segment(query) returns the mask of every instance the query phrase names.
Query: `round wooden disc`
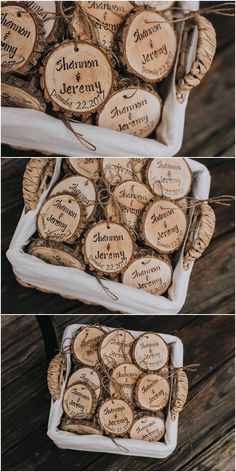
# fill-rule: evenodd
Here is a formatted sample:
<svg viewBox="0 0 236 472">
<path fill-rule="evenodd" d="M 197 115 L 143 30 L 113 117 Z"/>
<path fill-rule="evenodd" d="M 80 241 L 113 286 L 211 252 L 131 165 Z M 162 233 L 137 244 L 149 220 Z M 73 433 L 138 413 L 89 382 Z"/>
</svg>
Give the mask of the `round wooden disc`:
<svg viewBox="0 0 236 472">
<path fill-rule="evenodd" d="M 61 421 L 60 428 L 61 430 L 81 435 L 94 434 L 102 435 L 103 433 L 99 426 L 94 422 L 83 420 L 74 420 L 70 418 L 63 418 L 62 423 Z"/>
<path fill-rule="evenodd" d="M 102 274 L 112 276 L 121 272 L 129 263 L 133 256 L 135 248 L 133 240 L 130 234 L 126 228 L 116 223 L 104 221 L 100 221 L 99 223 L 95 223 L 88 231 L 85 236 L 83 243 L 83 253 L 86 261 L 89 265 L 90 269 Z"/>
<path fill-rule="evenodd" d="M 42 240 L 39 240 L 32 242 L 28 249 L 28 253 L 33 256 L 37 257 L 47 263 L 60 266 L 71 267 L 76 268 L 81 270 L 85 270 L 85 266 L 81 256 L 78 255 L 75 250 L 65 245 L 55 243 L 47 241 Z"/>
<path fill-rule="evenodd" d="M 138 380 L 135 389 L 135 396 L 136 402 L 139 407 L 148 411 L 152 411 L 154 412 L 164 408 L 167 405 L 169 397 L 169 385 L 168 381 L 164 378 L 157 374 L 151 373 L 153 374 L 143 374 Z"/>
<path fill-rule="evenodd" d="M 45 41 L 44 34 L 44 30 L 42 24 L 37 18 L 25 5 L 23 6 L 19 4 L 21 2 L 6 2 L 1 9 L 1 48 L 2 52 L 1 59 L 2 68 L 3 72 L 16 72 L 24 74 L 36 63 L 42 50 L 42 45 Z"/>
<path fill-rule="evenodd" d="M 161 116 L 162 102 L 160 97 L 157 92 L 146 89 L 143 87 L 134 87 L 130 86 L 121 90 L 115 91 L 110 97 L 100 112 L 97 117 L 97 124 L 102 127 L 112 129 L 116 131 L 122 132 L 143 138 L 149 136 L 159 123 Z"/>
<path fill-rule="evenodd" d="M 111 435 L 118 436 L 122 436 L 126 434 L 132 425 L 134 417 L 133 412 L 129 404 L 125 401 L 121 399 L 106 399 L 99 408 L 98 413 L 98 420 L 101 427 L 106 433 Z"/>
<path fill-rule="evenodd" d="M 190 169 L 186 161 L 182 158 L 170 158 L 166 159 L 162 158 L 154 158 L 149 164 L 147 171 L 147 179 L 148 183 L 152 190 L 155 194 L 168 199 L 174 200 L 178 200 L 183 198 L 188 195 L 191 189 L 192 179 L 192 174 Z"/>
<path fill-rule="evenodd" d="M 124 182 L 120 184 L 114 189 L 113 194 L 119 204 L 120 204 L 125 224 L 131 229 L 135 229 L 137 221 L 141 214 L 143 209 L 149 201 L 153 198 L 153 194 L 152 194 L 147 186 L 141 183 L 134 181 L 129 181 Z"/>
<path fill-rule="evenodd" d="M 123 31 L 121 45 L 120 43 L 121 57 L 129 72 L 133 73 L 147 82 L 154 83 L 161 81 L 170 73 L 174 62 L 177 48 L 177 40 L 175 31 L 171 24 L 162 15 L 151 8 L 144 8 L 142 7 L 130 16 L 126 26 Z"/>
<path fill-rule="evenodd" d="M 150 293 L 154 295 L 161 295 L 167 291 L 171 283 L 172 279 L 172 267 L 170 261 L 165 260 L 160 257 L 150 256 L 143 256 L 145 257 L 140 257 L 130 263 L 130 264 L 125 270 L 122 276 L 122 283 L 138 289 L 143 290 Z"/>
<path fill-rule="evenodd" d="M 26 1 L 24 2 L 33 13 L 36 14 L 39 19 L 43 22 L 45 30 L 45 37 L 48 43 L 49 42 L 55 39 L 54 36 L 55 35 L 58 23 L 59 9 L 56 1 L 46 1 Z"/>
<path fill-rule="evenodd" d="M 66 161 L 70 169 L 73 173 L 81 175 L 92 180 L 96 180 L 99 178 L 100 160 L 99 158 L 67 158 Z"/>
<path fill-rule="evenodd" d="M 113 71 L 110 62 L 102 50 L 88 43 L 79 41 L 67 41 L 56 46 L 51 50 L 46 58 L 44 67 L 40 69 L 42 79 L 41 83 L 44 90 L 45 99 L 51 103 L 55 111 L 62 111 L 69 116 L 73 115 L 77 116 L 86 114 L 93 113 L 106 101 L 110 93 L 113 83 Z"/>
<path fill-rule="evenodd" d="M 2 74 L 1 89 L 1 105 L 8 107 L 14 107 L 34 109 L 40 111 L 44 112 L 46 108 L 46 105 L 43 99 L 41 92 L 36 89 L 35 87 L 24 81 L 18 78 L 15 78 L 6 74 Z"/>
<path fill-rule="evenodd" d="M 120 397 L 132 403 L 133 401 L 133 393 L 134 387 L 138 378 L 142 372 L 136 365 L 128 363 L 124 363 L 119 365 L 113 370 L 109 384 L 109 391 L 111 397 Z"/>
<path fill-rule="evenodd" d="M 156 371 L 164 367 L 168 360 L 169 355 L 167 346 L 163 339 L 157 333 L 147 332 L 140 336 L 135 342 L 133 349 L 133 356 L 134 360 L 138 367 L 145 371 Z"/>
<path fill-rule="evenodd" d="M 105 336 L 105 331 L 95 326 L 87 326 L 80 329 L 76 334 L 72 342 L 72 351 L 75 358 L 78 362 L 87 366 L 93 367 L 97 366 L 98 362 L 98 349 L 100 344 L 102 340 Z"/>
<path fill-rule="evenodd" d="M 82 226 L 83 218 L 83 208 L 81 203 L 77 198 L 72 195 L 64 193 L 50 197 L 44 202 L 39 211 L 37 218 L 37 228 L 41 237 L 47 240 L 51 240 L 57 242 L 65 242 L 69 243 L 75 241 Z"/>
<path fill-rule="evenodd" d="M 152 247 L 161 253 L 166 254 L 171 253 L 180 248 L 185 236 L 187 228 L 187 219 L 185 214 L 178 204 L 172 201 L 159 198 L 149 203 L 144 211 L 141 227 L 142 236 L 146 244 Z"/>
<path fill-rule="evenodd" d="M 96 404 L 95 395 L 92 389 L 87 385 L 81 382 L 71 386 L 66 389 L 64 394 L 62 403 L 63 409 L 66 415 L 71 418 L 90 418 L 94 412 Z"/>
<path fill-rule="evenodd" d="M 123 329 L 116 329 L 106 335 L 102 341 L 100 346 L 99 355 L 102 362 L 106 367 L 113 369 L 119 365 L 125 363 L 132 363 L 131 352 L 134 341 L 133 336 L 127 331 Z"/>
<path fill-rule="evenodd" d="M 124 181 L 130 180 L 134 180 L 142 182 L 142 176 L 141 172 L 142 168 L 145 164 L 144 159 L 138 158 L 103 158 L 102 163 L 102 171 L 105 179 L 110 185 L 114 186 Z"/>
<path fill-rule="evenodd" d="M 135 420 L 129 432 L 129 435 L 131 439 L 146 441 L 153 442 L 158 442 L 164 436 L 165 430 L 165 424 L 162 419 L 158 417 L 150 416 L 147 415 Z"/>
<path fill-rule="evenodd" d="M 150 6 L 156 8 L 157 11 L 164 11 L 171 8 L 175 2 L 173 1 L 167 1 L 163 0 L 159 1 L 153 1 L 147 0 L 149 1 L 142 1 L 138 0 L 140 1 L 134 1 L 133 4 L 134 2 L 137 6 L 144 5 Z"/>
<path fill-rule="evenodd" d="M 85 218 L 88 219 L 93 217 L 96 210 L 97 196 L 96 190 L 93 182 L 87 178 L 77 175 L 73 175 L 62 180 L 57 184 L 55 186 L 51 192 L 50 196 L 63 193 L 67 193 L 73 195 L 81 202 L 84 207 L 85 213 Z"/>
<path fill-rule="evenodd" d="M 68 387 L 74 384 L 76 384 L 82 382 L 89 386 L 94 392 L 97 399 L 99 399 L 101 395 L 101 381 L 97 371 L 89 367 L 82 367 L 75 371 L 69 378 L 67 386 Z"/>
</svg>

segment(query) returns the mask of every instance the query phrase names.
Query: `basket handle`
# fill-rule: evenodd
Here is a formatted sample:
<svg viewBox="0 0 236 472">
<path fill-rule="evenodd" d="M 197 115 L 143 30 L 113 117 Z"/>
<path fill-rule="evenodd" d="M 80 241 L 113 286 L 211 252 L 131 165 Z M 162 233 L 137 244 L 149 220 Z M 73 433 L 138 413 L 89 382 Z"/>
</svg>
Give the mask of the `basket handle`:
<svg viewBox="0 0 236 472">
<path fill-rule="evenodd" d="M 181 103 L 184 97 L 184 93 L 198 86 L 210 68 L 216 51 L 217 42 L 216 39 L 216 32 L 211 22 L 201 15 L 196 15 L 193 20 L 193 25 L 197 27 L 198 31 L 198 40 L 195 58 L 192 64 L 190 71 L 183 76 L 183 75 L 177 78 L 176 93 L 177 100 Z M 181 71 L 185 70 L 183 63 L 186 59 L 186 44 L 183 44 L 184 50 L 180 55 L 179 76 Z"/>
<path fill-rule="evenodd" d="M 48 389 L 54 401 L 60 399 L 61 395 L 61 390 L 64 380 L 64 378 L 66 370 L 66 358 L 64 354 L 63 353 L 59 353 L 52 359 L 49 365 L 47 373 L 47 379 Z"/>
<path fill-rule="evenodd" d="M 214 211 L 207 202 L 202 202 L 200 206 L 195 208 L 195 210 L 192 222 L 190 229 L 183 260 L 183 264 L 184 270 L 188 270 L 190 266 L 196 259 L 200 258 L 203 253 L 208 246 L 211 240 L 215 230 L 215 226 L 216 220 Z"/>
</svg>

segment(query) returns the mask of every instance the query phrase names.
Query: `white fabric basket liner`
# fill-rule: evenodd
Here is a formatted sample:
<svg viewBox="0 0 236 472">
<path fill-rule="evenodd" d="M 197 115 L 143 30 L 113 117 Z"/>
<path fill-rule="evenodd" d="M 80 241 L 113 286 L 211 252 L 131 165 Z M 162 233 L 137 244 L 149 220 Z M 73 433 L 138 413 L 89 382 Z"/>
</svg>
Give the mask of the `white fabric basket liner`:
<svg viewBox="0 0 236 472">
<path fill-rule="evenodd" d="M 140 138 L 123 133 L 87 124 L 72 124 L 74 130 L 80 133 L 97 148 L 95 153 L 88 149 L 78 141 L 71 131 L 67 129 L 62 121 L 46 114 L 35 110 L 6 107 L 2 107 L 2 143 L 14 146 L 62 156 L 81 157 L 91 157 L 91 153 L 95 157 L 130 157 L 134 156 L 147 157 L 168 157 L 176 155 L 182 146 L 186 108 L 188 100 L 189 93 L 186 93 L 183 103 L 178 103 L 176 96 L 175 78 L 179 54 L 178 50 L 174 69 L 169 77 L 168 92 L 164 102 L 161 121 L 156 130 L 156 139 Z M 195 29 L 189 48 L 186 67 L 188 73 L 195 57 L 198 34 Z M 192 10 L 198 10 L 200 1 L 179 1 L 180 7 Z M 180 46 L 184 23 L 176 23 L 177 30 L 180 38 L 179 45 Z"/>
<path fill-rule="evenodd" d="M 78 435 L 71 433 L 62 431 L 58 429 L 61 419 L 63 413 L 62 402 L 63 395 L 71 367 L 71 356 L 67 353 L 67 369 L 65 381 L 63 385 L 60 400 L 52 401 L 50 411 L 47 434 L 59 448 L 67 449 L 109 453 L 158 458 L 166 458 L 173 452 L 177 445 L 178 425 L 178 414 L 174 422 L 170 418 L 170 410 L 166 420 L 166 432 L 164 438 L 164 442 L 152 443 L 144 441 L 120 438 L 116 438 L 116 442 L 130 451 L 128 452 L 123 452 L 114 444 L 110 438 L 99 435 Z M 183 346 L 182 342 L 178 337 L 170 335 L 158 333 L 168 345 L 170 349 L 170 362 L 173 367 L 183 367 Z M 64 332 L 63 336 L 62 347 L 64 344 L 64 340 L 66 340 L 65 345 L 68 346 L 68 340 L 80 327 L 86 325 L 74 324 L 67 327 Z M 136 338 L 143 334 L 143 331 L 130 331 L 132 335 Z M 104 326 L 105 330 L 109 332 L 115 329 Z"/>
<path fill-rule="evenodd" d="M 116 282 L 106 279 L 102 282 L 119 300 L 114 300 L 105 292 L 94 276 L 75 268 L 54 266 L 24 252 L 24 248 L 30 241 L 36 230 L 36 217 L 39 209 L 54 183 L 58 180 L 62 163 L 62 158 L 57 158 L 54 175 L 47 191 L 44 192 L 39 201 L 37 208 L 26 213 L 24 209 L 7 252 L 7 257 L 12 265 L 15 276 L 24 282 L 50 292 L 104 306 L 112 311 L 133 314 L 175 314 L 179 312 L 185 303 L 192 266 L 186 272 L 183 268 L 183 259 L 184 245 L 177 255 L 177 261 L 174 269 L 172 283 L 168 291 L 168 297 L 153 295 L 147 292 Z M 186 159 L 193 173 L 193 181 L 192 196 L 198 199 L 207 199 L 209 195 L 211 178 L 208 169 L 196 160 Z M 189 227 L 191 222 L 192 209 L 190 212 Z"/>
</svg>

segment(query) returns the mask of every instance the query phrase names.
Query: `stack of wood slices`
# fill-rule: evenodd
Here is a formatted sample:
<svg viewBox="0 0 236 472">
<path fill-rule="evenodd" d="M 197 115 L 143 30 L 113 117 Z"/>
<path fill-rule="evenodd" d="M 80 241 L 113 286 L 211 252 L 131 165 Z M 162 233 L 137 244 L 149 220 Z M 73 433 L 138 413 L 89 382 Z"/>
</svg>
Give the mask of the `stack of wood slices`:
<svg viewBox="0 0 236 472">
<path fill-rule="evenodd" d="M 2 49 L 2 106 L 32 108 L 56 116 L 69 118 L 141 137 L 148 137 L 159 125 L 166 86 L 161 91 L 156 84 L 163 81 L 170 75 L 175 61 L 178 44 L 178 40 L 174 25 L 171 21 L 174 2 L 92 1 L 19 1 L 2 2 L 2 29 L 1 33 Z"/>
<path fill-rule="evenodd" d="M 176 252 L 183 246 L 188 226 L 188 196 L 192 183 L 192 174 L 186 160 L 179 158 L 156 158 L 152 159 L 130 158 L 115 159 L 111 158 L 66 158 L 63 163 L 60 177 L 38 210 L 36 222 L 37 231 L 26 250 L 30 254 L 52 264 L 76 268 L 94 275 L 98 278 L 105 277 L 155 295 L 167 294 L 168 289 L 171 284 Z M 27 212 L 37 207 L 39 197 L 51 179 L 56 159 L 30 159 L 23 178 L 23 193 Z"/>
<path fill-rule="evenodd" d="M 187 394 L 180 401 L 171 391 L 172 381 L 174 380 L 176 393 L 180 386 L 178 380 L 170 363 L 170 355 L 168 346 L 161 336 L 153 332 L 146 332 L 135 339 L 131 333 L 121 328 L 110 331 L 98 325 L 88 325 L 80 328 L 73 336 L 70 347 L 72 366 L 67 381 L 62 400 L 63 414 L 59 428 L 65 431 L 78 434 L 102 434 L 113 437 L 127 437 L 138 440 L 157 442 L 163 439 L 165 432 L 165 423 L 168 412 L 168 404 L 171 412 L 176 409 L 180 412 L 186 400 Z M 187 393 L 187 377 L 184 388 Z M 53 375 L 51 367 L 49 367 L 49 374 Z M 52 394 L 49 382 L 49 388 Z"/>
</svg>

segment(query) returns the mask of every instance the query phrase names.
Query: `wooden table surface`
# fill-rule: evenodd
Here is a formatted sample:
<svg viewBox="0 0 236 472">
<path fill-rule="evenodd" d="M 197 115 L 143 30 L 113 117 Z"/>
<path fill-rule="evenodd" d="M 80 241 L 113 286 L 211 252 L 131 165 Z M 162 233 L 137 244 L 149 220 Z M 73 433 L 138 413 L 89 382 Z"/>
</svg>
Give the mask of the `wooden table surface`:
<svg viewBox="0 0 236 472">
<path fill-rule="evenodd" d="M 88 305 L 75 301 L 66 300 L 59 296 L 40 292 L 33 289 L 25 289 L 16 282 L 11 266 L 5 256 L 6 252 L 21 214 L 23 206 L 21 187 L 22 177 L 27 159 L 8 159 L 2 159 L 2 249 L 3 253 L 2 260 L 2 313 L 10 314 L 15 313 L 25 314 L 32 313 L 47 313 L 104 314 L 110 312 L 99 306 Z M 234 203 L 229 207 L 214 205 L 217 220 L 216 229 L 212 242 L 200 260 L 195 263 L 191 277 L 187 299 L 181 313 L 200 314 L 230 314 L 234 312 Z M 211 172 L 212 178 L 211 196 L 218 196 L 224 194 L 235 195 L 234 182 L 234 159 L 224 158 L 201 159 Z"/>
<path fill-rule="evenodd" d="M 234 119 L 234 59 L 235 43 L 234 18 L 211 15 L 208 17 L 216 29 L 218 46 L 216 55 L 211 69 L 200 85 L 196 89 L 191 92 L 187 108 L 183 145 L 178 156 L 185 157 L 202 157 L 227 156 L 231 157 L 235 155 L 234 144 L 235 140 Z M 11 149 L 7 146 L 2 146 L 2 155 L 5 157 L 10 156 L 33 157 L 37 155 L 35 152 L 22 152 Z M 205 2 L 201 2 L 201 7 L 206 7 L 221 3 L 221 2 Z"/>
<path fill-rule="evenodd" d="M 122 471 L 135 470 L 140 471 L 201 470 L 230 471 L 234 470 L 234 316 L 135 316 L 92 316 L 54 316 L 61 340 L 64 328 L 71 323 L 100 323 L 108 326 L 145 331 L 149 330 L 176 335 L 184 342 L 184 364 L 200 363 L 197 372 L 189 372 L 190 391 L 187 404 L 180 417 L 177 449 L 170 457 L 164 460 L 124 456 L 116 454 L 90 453 L 58 449 L 46 435 L 50 403 L 50 399 L 46 383 L 46 372 L 47 366 L 43 340 L 35 316 L 2 316 L 2 471 L 18 470 L 65 471 L 75 470 L 92 471 Z"/>
</svg>

